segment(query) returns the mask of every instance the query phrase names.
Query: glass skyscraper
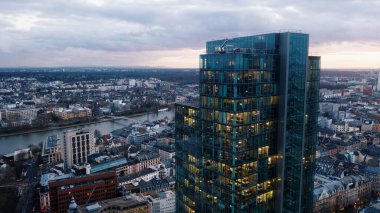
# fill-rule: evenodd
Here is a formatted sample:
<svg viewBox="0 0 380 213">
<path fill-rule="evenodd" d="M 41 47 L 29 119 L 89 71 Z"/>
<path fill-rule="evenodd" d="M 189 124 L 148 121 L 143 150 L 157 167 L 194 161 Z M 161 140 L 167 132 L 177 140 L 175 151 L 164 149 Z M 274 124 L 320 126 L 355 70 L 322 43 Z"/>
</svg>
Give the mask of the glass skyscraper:
<svg viewBox="0 0 380 213">
<path fill-rule="evenodd" d="M 310 212 L 313 204 L 313 188 L 314 166 L 317 131 L 318 98 L 320 67 L 320 57 L 308 56 L 308 48 L 309 38 L 308 34 L 286 32 L 258 35 L 206 42 L 206 54 L 200 56 L 200 99 L 198 104 L 176 104 L 176 207 L 178 212 Z"/>
</svg>

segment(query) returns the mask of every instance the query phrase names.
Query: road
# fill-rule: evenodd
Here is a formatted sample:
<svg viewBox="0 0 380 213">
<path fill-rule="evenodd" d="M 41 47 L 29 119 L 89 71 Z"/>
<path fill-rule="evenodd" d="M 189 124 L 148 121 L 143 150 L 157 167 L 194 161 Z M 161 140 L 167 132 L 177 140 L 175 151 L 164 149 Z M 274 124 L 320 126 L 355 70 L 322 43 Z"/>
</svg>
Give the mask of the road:
<svg viewBox="0 0 380 213">
<path fill-rule="evenodd" d="M 19 200 L 16 210 L 17 213 L 32 213 L 33 211 L 33 197 L 34 189 L 38 181 L 37 169 L 36 165 L 36 161 L 37 160 L 33 159 L 29 161 L 28 162 L 29 166 L 28 166 L 26 178 L 25 178 L 24 182 L 27 185 L 23 188 L 23 192 Z"/>
</svg>

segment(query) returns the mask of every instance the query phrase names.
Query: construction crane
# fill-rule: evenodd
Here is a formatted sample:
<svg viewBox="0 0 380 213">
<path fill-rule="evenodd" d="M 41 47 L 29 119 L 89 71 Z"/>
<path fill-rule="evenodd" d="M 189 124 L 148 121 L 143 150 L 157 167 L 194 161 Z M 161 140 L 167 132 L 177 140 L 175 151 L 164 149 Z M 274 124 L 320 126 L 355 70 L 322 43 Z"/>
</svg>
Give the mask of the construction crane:
<svg viewBox="0 0 380 213">
<path fill-rule="evenodd" d="M 89 198 L 87 200 L 85 205 L 87 206 L 89 201 L 93 194 L 93 193 L 97 187 L 96 185 L 91 192 Z"/>
<path fill-rule="evenodd" d="M 217 47 L 215 47 L 215 52 L 220 53 L 224 53 L 225 51 L 224 50 L 224 46 L 225 48 L 226 44 L 229 40 L 227 37 L 224 42 L 223 42 L 221 46 Z"/>
</svg>

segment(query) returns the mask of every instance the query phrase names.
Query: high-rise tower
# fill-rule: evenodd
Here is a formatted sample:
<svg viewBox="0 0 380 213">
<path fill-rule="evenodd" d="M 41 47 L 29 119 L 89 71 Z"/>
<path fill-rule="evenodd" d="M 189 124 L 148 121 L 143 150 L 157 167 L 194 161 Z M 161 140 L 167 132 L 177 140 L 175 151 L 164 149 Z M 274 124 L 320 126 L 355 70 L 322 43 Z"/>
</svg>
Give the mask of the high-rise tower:
<svg viewBox="0 0 380 213">
<path fill-rule="evenodd" d="M 178 212 L 307 212 L 312 208 L 314 165 L 317 134 L 317 122 L 320 57 L 308 57 L 308 42 L 309 38 L 307 34 L 286 32 L 259 35 L 206 42 L 207 53 L 200 56 L 200 96 L 199 105 L 176 104 L 176 188 L 177 196 L 176 207 Z"/>
<path fill-rule="evenodd" d="M 63 133 L 61 140 L 62 144 L 61 147 L 61 155 L 65 165 L 65 169 L 71 169 L 74 164 L 87 163 L 87 159 L 88 155 L 95 152 L 95 147 L 94 130 L 75 129 L 73 130 L 68 130 Z"/>
</svg>

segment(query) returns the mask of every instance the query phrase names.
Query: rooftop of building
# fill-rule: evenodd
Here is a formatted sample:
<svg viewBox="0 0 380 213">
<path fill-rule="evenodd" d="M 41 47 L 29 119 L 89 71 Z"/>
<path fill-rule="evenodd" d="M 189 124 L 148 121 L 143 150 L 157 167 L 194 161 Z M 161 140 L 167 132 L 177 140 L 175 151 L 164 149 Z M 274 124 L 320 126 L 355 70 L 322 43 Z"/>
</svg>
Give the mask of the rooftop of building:
<svg viewBox="0 0 380 213">
<path fill-rule="evenodd" d="M 94 213 L 101 212 L 108 207 L 112 207 L 114 209 L 126 210 L 131 209 L 147 206 L 149 205 L 147 201 L 141 199 L 137 199 L 130 197 L 119 197 L 115 198 L 101 201 L 99 201 L 96 203 L 91 204 L 87 205 L 82 205 L 78 207 L 79 212 L 84 213 Z"/>
<path fill-rule="evenodd" d="M 160 143 L 157 143 L 155 146 L 161 150 L 172 153 L 175 152 L 175 147 L 173 145 L 169 145 Z"/>
<path fill-rule="evenodd" d="M 68 108 L 61 108 L 55 109 L 59 112 L 66 112 L 81 111 L 85 111 L 89 110 L 89 108 L 78 106 L 74 106 L 76 107 Z"/>
<path fill-rule="evenodd" d="M 266 52 L 277 49 L 276 45 L 279 41 L 275 38 L 282 35 L 292 35 L 291 39 L 292 38 L 307 38 L 309 34 L 302 33 L 299 31 L 288 31 L 282 32 L 269 33 L 254 35 L 223 39 L 210 41 L 206 41 L 206 50 L 208 54 L 218 53 L 246 53 L 250 54 L 255 53 L 261 53 L 264 49 Z"/>
<path fill-rule="evenodd" d="M 363 209 L 363 212 L 366 213 L 376 213 L 380 212 L 380 201 L 376 201 L 378 202 L 374 204 L 372 204 L 369 206 Z"/>
<path fill-rule="evenodd" d="M 175 196 L 175 194 L 172 190 L 168 190 L 168 191 L 159 192 L 157 193 L 160 199 L 164 199 L 166 198 Z"/>
<path fill-rule="evenodd" d="M 5 112 L 13 112 L 24 111 L 28 111 L 37 112 L 38 110 L 34 108 L 24 108 L 20 107 L 18 108 L 12 108 L 4 109 L 0 109 L 0 111 Z"/>
<path fill-rule="evenodd" d="M 155 158 L 158 158 L 159 156 L 160 155 L 156 152 L 144 149 L 143 149 L 138 152 L 138 153 L 134 158 L 135 160 L 136 158 L 136 160 L 141 162 L 142 161 L 151 160 Z"/>
<path fill-rule="evenodd" d="M 327 156 L 316 159 L 316 174 L 337 178 L 343 178 L 344 176 L 351 175 L 356 175 L 360 173 L 365 167 L 365 166 L 353 163 L 349 161 L 347 156 L 339 154 L 337 154 L 333 157 Z"/>
<path fill-rule="evenodd" d="M 48 136 L 46 142 L 46 148 L 50 148 L 54 147 L 58 145 L 58 141 L 59 141 L 58 135 L 50 135 L 52 136 Z"/>
<path fill-rule="evenodd" d="M 376 145 L 370 144 L 368 145 L 367 146 L 367 147 L 361 150 L 363 154 L 365 154 L 375 157 L 380 157 L 380 147 Z"/>
<path fill-rule="evenodd" d="M 380 173 L 380 169 L 379 167 L 367 166 L 364 170 L 364 172 L 375 175 L 379 175 Z"/>
<path fill-rule="evenodd" d="M 120 177 L 118 178 L 118 182 L 127 182 L 133 180 L 137 178 L 142 177 L 148 174 L 150 174 L 155 172 L 157 171 L 151 168 L 146 168 L 141 171 L 136 173 L 133 173 L 133 174 L 122 177 Z"/>
<path fill-rule="evenodd" d="M 48 136 L 46 140 L 44 141 L 43 146 L 43 155 L 51 153 L 49 151 L 49 149 L 54 148 L 55 148 L 59 147 L 60 143 L 59 144 L 60 138 L 59 140 L 58 135 L 50 135 L 52 136 Z"/>
<path fill-rule="evenodd" d="M 127 136 L 131 133 L 131 129 L 127 128 L 123 128 L 121 129 L 113 130 L 111 133 L 113 137 L 126 137 L 124 138 L 129 137 Z"/>
<path fill-rule="evenodd" d="M 164 185 L 170 185 L 171 183 L 175 183 L 175 180 L 173 178 L 168 177 L 161 179 L 157 179 L 155 178 L 147 182 L 143 180 L 142 179 L 139 183 L 140 188 L 159 188 L 163 186 Z"/>
<path fill-rule="evenodd" d="M 364 176 L 360 175 L 351 175 L 343 178 L 342 179 L 329 182 L 322 184 L 315 185 L 314 190 L 314 200 L 320 200 L 325 198 L 330 197 L 335 194 L 338 190 L 345 190 L 348 185 L 352 186 L 359 185 L 363 183 L 367 183 L 370 179 Z"/>
<path fill-rule="evenodd" d="M 156 199 L 163 199 L 173 197 L 175 196 L 175 192 L 171 190 L 166 190 L 168 191 L 157 192 L 153 192 L 148 195 L 148 200 L 150 196 L 151 199 L 149 200 Z"/>
<path fill-rule="evenodd" d="M 78 129 L 73 129 L 65 130 L 64 133 L 75 133 L 77 135 L 90 133 L 92 130 L 88 129 L 80 128 L 76 128 Z"/>
<path fill-rule="evenodd" d="M 49 173 L 41 175 L 41 178 L 40 182 L 41 186 L 47 186 L 50 181 L 53 181 L 63 179 L 75 177 L 76 176 L 72 173 L 65 174 L 60 176 L 55 173 Z"/>
<path fill-rule="evenodd" d="M 123 158 L 118 159 L 96 165 L 91 167 L 91 173 L 94 173 L 107 170 L 113 168 L 118 167 L 124 165 L 126 165 L 128 163 L 127 159 L 123 157 Z"/>
<path fill-rule="evenodd" d="M 107 177 L 115 177 L 115 175 L 116 175 L 114 171 L 109 171 L 111 172 L 102 172 L 91 174 L 76 176 L 67 177 L 58 179 L 58 180 L 49 181 L 49 187 L 52 185 L 61 187 L 66 188 L 71 188 L 75 186 L 81 185 L 89 183 L 93 183 L 99 181 L 104 181 L 104 178 Z"/>
<path fill-rule="evenodd" d="M 180 106 L 193 108 L 198 109 L 199 107 L 199 101 L 194 101 L 190 102 L 186 102 L 180 103 L 176 103 L 176 105 Z"/>
</svg>

